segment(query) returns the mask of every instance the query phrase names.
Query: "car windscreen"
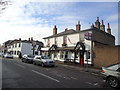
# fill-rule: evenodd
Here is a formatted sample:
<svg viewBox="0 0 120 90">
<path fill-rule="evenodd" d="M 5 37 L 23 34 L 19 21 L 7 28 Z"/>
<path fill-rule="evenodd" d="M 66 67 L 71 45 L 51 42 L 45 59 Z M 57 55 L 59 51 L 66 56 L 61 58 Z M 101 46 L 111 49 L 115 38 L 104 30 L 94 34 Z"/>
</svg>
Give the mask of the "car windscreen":
<svg viewBox="0 0 120 90">
<path fill-rule="evenodd" d="M 34 58 L 34 55 L 28 55 L 29 58 Z"/>
<path fill-rule="evenodd" d="M 50 57 L 46 56 L 41 56 L 42 59 L 50 59 Z"/>
</svg>

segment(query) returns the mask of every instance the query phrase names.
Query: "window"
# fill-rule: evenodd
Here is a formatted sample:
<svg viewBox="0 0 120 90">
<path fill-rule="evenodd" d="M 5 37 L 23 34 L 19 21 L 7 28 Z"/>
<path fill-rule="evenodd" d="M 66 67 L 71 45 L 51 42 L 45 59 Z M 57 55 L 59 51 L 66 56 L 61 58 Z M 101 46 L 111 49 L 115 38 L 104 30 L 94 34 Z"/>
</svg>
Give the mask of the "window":
<svg viewBox="0 0 120 90">
<path fill-rule="evenodd" d="M 38 51 L 35 51 L 35 55 L 38 55 Z"/>
<path fill-rule="evenodd" d="M 50 39 L 48 39 L 47 43 L 47 47 L 50 47 Z"/>
<path fill-rule="evenodd" d="M 21 47 L 21 43 L 19 43 L 19 47 Z"/>
<path fill-rule="evenodd" d="M 16 55 L 16 51 L 14 51 L 14 55 Z"/>
<path fill-rule="evenodd" d="M 62 50 L 60 53 L 60 59 L 63 59 L 64 52 Z"/>
<path fill-rule="evenodd" d="M 17 55 L 19 55 L 19 52 L 21 51 L 17 51 Z"/>
<path fill-rule="evenodd" d="M 17 43 L 16 42 L 15 47 L 17 47 Z"/>
<path fill-rule="evenodd" d="M 41 59 L 41 57 L 36 57 L 36 59 Z"/>
<path fill-rule="evenodd" d="M 55 36 L 54 41 L 55 45 L 57 45 L 57 38 Z"/>
<path fill-rule="evenodd" d="M 63 44 L 67 44 L 67 36 L 63 36 Z"/>
</svg>

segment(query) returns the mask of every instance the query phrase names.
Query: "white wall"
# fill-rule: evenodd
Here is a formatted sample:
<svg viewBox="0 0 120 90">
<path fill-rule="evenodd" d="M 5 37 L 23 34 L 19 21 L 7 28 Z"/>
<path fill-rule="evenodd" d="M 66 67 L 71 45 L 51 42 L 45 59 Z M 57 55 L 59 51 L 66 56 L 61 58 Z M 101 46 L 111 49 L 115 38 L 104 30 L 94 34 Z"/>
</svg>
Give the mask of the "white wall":
<svg viewBox="0 0 120 90">
<path fill-rule="evenodd" d="M 68 35 L 67 38 L 67 42 L 68 46 L 75 46 L 79 40 L 79 34 L 70 34 L 72 35 Z"/>
<path fill-rule="evenodd" d="M 27 54 L 33 54 L 33 50 L 32 49 L 33 47 L 31 43 L 22 43 L 22 47 L 21 51 L 22 55 Z"/>
<path fill-rule="evenodd" d="M 86 52 L 84 55 L 84 63 L 86 64 L 89 63 L 87 64 L 92 64 L 92 57 L 91 59 L 92 56 L 91 52 L 92 53 L 91 43 L 93 43 L 89 40 L 86 40 L 85 38 L 85 44 L 86 50 L 89 50 L 90 54 L 90 59 L 87 59 L 86 58 Z M 89 61 L 87 62 L 86 60 L 87 60 Z"/>
<path fill-rule="evenodd" d="M 57 41 L 58 47 L 62 47 L 63 41 L 63 36 L 61 36 L 57 38 Z"/>
</svg>

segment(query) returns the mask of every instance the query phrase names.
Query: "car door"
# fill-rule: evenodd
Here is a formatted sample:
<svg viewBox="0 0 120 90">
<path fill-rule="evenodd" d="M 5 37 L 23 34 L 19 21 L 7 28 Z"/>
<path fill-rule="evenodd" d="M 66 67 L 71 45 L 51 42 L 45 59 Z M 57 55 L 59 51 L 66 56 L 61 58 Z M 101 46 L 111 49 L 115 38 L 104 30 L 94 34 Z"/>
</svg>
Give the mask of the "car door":
<svg viewBox="0 0 120 90">
<path fill-rule="evenodd" d="M 36 62 L 37 64 L 41 64 L 41 57 L 36 57 Z"/>
</svg>

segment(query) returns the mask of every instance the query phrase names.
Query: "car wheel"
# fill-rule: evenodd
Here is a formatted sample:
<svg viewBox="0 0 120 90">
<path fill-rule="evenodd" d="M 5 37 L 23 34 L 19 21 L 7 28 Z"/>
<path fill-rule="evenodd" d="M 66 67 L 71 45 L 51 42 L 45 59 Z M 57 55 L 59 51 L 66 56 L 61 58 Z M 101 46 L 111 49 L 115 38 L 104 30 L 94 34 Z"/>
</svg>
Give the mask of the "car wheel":
<svg viewBox="0 0 120 90">
<path fill-rule="evenodd" d="M 110 87 L 117 88 L 118 88 L 119 84 L 119 81 L 114 77 L 110 77 L 107 79 L 107 83 Z"/>
<path fill-rule="evenodd" d="M 41 66 L 44 67 L 45 66 L 44 63 L 41 63 Z"/>
</svg>

